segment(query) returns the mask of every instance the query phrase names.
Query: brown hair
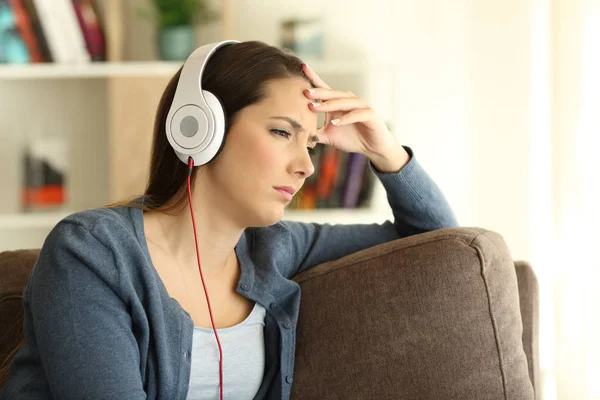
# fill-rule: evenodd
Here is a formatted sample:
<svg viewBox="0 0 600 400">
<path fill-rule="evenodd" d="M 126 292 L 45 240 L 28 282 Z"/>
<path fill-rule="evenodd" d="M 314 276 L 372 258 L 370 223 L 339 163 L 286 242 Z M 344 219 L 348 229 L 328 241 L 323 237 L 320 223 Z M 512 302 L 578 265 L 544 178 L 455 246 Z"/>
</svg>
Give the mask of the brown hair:
<svg viewBox="0 0 600 400">
<path fill-rule="evenodd" d="M 228 131 L 240 110 L 263 99 L 265 95 L 265 84 L 272 80 L 295 77 L 306 79 L 310 86 L 314 86 L 302 70 L 302 61 L 291 53 L 258 41 L 247 41 L 226 46 L 219 49 L 211 56 L 204 70 L 202 78 L 202 88 L 211 92 L 220 100 L 226 115 L 225 139 Z M 179 212 L 187 205 L 187 165 L 179 160 L 166 138 L 165 123 L 175 92 L 181 71 L 181 67 L 167 84 L 158 105 L 154 123 L 153 139 L 149 171 L 149 178 L 143 193 L 145 200 L 143 205 L 135 201 L 139 196 L 107 205 L 107 209 L 122 206 L 139 208 L 146 211 L 159 210 L 166 213 Z M 18 344 L 0 366 L 0 389 L 6 384 L 11 360 L 24 342 L 23 322 L 22 318 L 15 326 L 20 328 L 17 338 Z M 200 167 L 193 170 L 191 177 L 191 186 L 194 187 L 195 178 Z"/>
<path fill-rule="evenodd" d="M 202 78 L 202 88 L 211 92 L 220 100 L 226 114 L 225 143 L 228 131 L 240 110 L 263 99 L 265 95 L 265 84 L 270 81 L 283 78 L 300 77 L 307 80 L 311 87 L 311 82 L 302 70 L 302 61 L 291 53 L 258 41 L 249 41 L 226 46 L 217 50 L 210 58 L 204 70 Z M 144 204 L 135 203 L 133 199 L 110 204 L 108 208 L 123 206 L 140 208 L 146 211 L 157 210 L 167 213 L 172 211 L 179 212 L 187 205 L 187 172 L 188 166 L 179 160 L 166 138 L 165 127 L 166 118 L 174 96 L 181 71 L 181 68 L 168 83 L 159 103 L 154 124 L 154 133 L 149 171 L 149 177 L 144 193 Z M 192 189 L 199 168 L 194 168 L 190 181 Z"/>
</svg>

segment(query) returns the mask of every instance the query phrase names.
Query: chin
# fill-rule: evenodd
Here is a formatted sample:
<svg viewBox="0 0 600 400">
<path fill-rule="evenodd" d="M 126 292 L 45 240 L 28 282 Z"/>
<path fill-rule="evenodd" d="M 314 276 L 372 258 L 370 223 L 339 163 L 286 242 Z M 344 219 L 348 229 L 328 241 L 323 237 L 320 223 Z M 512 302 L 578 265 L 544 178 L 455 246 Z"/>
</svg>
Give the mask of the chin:
<svg viewBox="0 0 600 400">
<path fill-rule="evenodd" d="M 273 225 L 278 223 L 284 217 L 284 213 L 285 209 L 283 206 L 277 206 L 277 204 L 274 204 L 267 208 L 263 202 L 261 209 L 256 211 L 251 217 L 250 220 L 252 223 L 248 226 L 259 227 L 265 227 Z"/>
</svg>

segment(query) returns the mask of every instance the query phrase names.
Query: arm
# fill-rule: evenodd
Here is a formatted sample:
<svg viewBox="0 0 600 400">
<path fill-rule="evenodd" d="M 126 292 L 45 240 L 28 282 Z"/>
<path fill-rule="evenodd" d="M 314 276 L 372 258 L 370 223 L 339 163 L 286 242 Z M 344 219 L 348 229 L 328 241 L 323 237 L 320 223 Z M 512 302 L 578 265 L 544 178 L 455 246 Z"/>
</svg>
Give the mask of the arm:
<svg viewBox="0 0 600 400">
<path fill-rule="evenodd" d="M 25 292 L 24 303 L 29 312 L 37 341 L 39 353 L 53 398 L 61 399 L 145 399 L 140 370 L 140 357 L 137 344 L 131 328 L 132 323 L 126 305 L 119 296 L 119 279 L 112 253 L 88 229 L 76 224 L 62 222 L 52 231 L 46 240 Z"/>
<path fill-rule="evenodd" d="M 373 165 L 373 158 L 369 163 L 370 168 L 382 183 L 386 191 L 388 200 L 394 214 L 394 222 L 387 221 L 382 224 L 359 224 L 337 225 L 282 221 L 291 236 L 293 259 L 291 277 L 315 266 L 373 246 L 393 240 L 438 229 L 457 226 L 456 218 L 440 189 L 415 159 L 412 149 L 403 145 L 409 159 L 397 172 L 381 172 Z M 394 169 L 394 159 L 380 160 L 377 165 L 383 170 Z"/>
</svg>

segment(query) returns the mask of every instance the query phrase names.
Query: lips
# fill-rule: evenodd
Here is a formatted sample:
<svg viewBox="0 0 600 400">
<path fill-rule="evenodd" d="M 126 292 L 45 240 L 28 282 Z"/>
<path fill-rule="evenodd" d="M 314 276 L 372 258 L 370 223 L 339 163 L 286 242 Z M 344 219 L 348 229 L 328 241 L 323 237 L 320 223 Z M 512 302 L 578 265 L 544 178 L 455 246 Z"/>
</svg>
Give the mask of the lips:
<svg viewBox="0 0 600 400">
<path fill-rule="evenodd" d="M 289 186 L 285 186 L 283 187 L 275 187 L 276 190 L 279 190 L 287 192 L 291 194 L 292 195 L 294 195 L 295 191 L 295 189 Z"/>
<path fill-rule="evenodd" d="M 274 191 L 275 190 L 280 193 L 281 196 L 288 202 L 292 201 L 293 195 L 295 191 L 292 187 L 286 186 L 284 187 L 274 187 Z"/>
</svg>

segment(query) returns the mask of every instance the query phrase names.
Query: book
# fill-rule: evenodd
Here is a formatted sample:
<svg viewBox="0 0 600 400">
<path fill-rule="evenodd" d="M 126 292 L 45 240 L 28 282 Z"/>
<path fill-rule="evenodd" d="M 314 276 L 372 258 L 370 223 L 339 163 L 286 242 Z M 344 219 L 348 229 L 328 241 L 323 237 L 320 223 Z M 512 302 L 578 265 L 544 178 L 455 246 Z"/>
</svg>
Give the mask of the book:
<svg viewBox="0 0 600 400">
<path fill-rule="evenodd" d="M 341 204 L 341 207 L 346 208 L 355 208 L 359 205 L 360 193 L 363 183 L 366 165 L 367 165 L 368 158 L 362 154 L 358 153 L 351 153 L 348 160 L 348 164 L 343 187 L 343 192 Z"/>
<path fill-rule="evenodd" d="M 16 64 L 21 63 L 28 63 L 30 60 L 30 56 L 25 42 L 19 33 L 19 31 L 17 19 L 18 17 L 13 10 L 5 0 L 0 0 L 0 62 Z"/>
<path fill-rule="evenodd" d="M 23 153 L 23 164 L 22 207 L 24 211 L 37 211 L 62 208 L 66 202 L 66 183 L 67 173 L 68 147 L 66 139 L 42 137 L 30 142 Z"/>
<path fill-rule="evenodd" d="M 26 8 L 23 0 L 7 0 L 8 4 L 10 7 L 15 18 L 16 27 L 23 41 L 27 48 L 28 56 L 28 61 L 32 63 L 44 62 L 44 58 L 33 25 Z"/>
<path fill-rule="evenodd" d="M 0 63 L 33 63 L 48 62 L 77 64 L 106 60 L 106 48 L 104 34 L 95 2 L 91 0 L 0 0 Z"/>
<path fill-rule="evenodd" d="M 87 51 L 93 61 L 106 61 L 106 55 L 104 37 L 99 19 L 97 10 L 94 3 L 90 0 L 72 0 L 73 5 L 77 19 L 85 41 Z"/>
</svg>

